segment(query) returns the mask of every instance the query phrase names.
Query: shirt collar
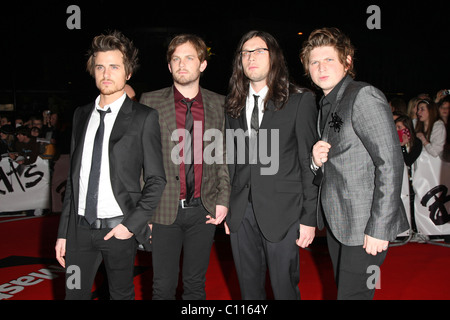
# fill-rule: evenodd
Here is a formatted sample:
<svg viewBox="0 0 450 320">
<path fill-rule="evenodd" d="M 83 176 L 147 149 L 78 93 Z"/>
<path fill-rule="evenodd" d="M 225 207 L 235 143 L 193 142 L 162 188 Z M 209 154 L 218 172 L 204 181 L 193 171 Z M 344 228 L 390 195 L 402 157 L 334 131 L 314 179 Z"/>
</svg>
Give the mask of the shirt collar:
<svg viewBox="0 0 450 320">
<path fill-rule="evenodd" d="M 253 95 L 258 95 L 259 97 L 259 101 L 264 101 L 266 96 L 268 92 L 268 87 L 267 85 L 263 88 L 257 93 L 256 93 L 250 83 L 249 85 L 249 96 L 252 100 L 253 99 Z"/>
<path fill-rule="evenodd" d="M 332 90 L 328 95 L 322 97 L 320 101 L 320 106 L 322 106 L 328 103 L 332 105 L 336 102 L 337 96 L 340 89 L 346 77 L 343 77 L 343 78 Z"/>
<path fill-rule="evenodd" d="M 122 96 L 110 104 L 104 106 L 104 108 L 101 108 L 99 105 L 100 99 L 100 95 L 96 98 L 95 103 L 95 108 L 100 110 L 104 111 L 108 110 L 108 107 L 111 111 L 111 113 L 118 113 L 126 98 L 126 94 L 125 92 Z"/>
<path fill-rule="evenodd" d="M 187 99 L 187 98 L 184 97 L 174 85 L 173 87 L 174 93 L 174 97 L 175 103 L 177 103 L 184 99 Z M 201 91 L 200 88 L 196 96 L 192 99 L 188 99 L 189 100 L 195 100 L 197 103 L 202 104 L 202 98 Z"/>
</svg>

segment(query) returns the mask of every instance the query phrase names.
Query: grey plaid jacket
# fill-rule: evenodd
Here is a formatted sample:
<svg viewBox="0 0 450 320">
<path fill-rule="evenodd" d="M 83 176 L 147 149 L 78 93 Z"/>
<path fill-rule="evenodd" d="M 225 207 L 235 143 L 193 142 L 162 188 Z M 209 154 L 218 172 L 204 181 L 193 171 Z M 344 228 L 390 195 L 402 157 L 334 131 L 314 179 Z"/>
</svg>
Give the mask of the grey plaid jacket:
<svg viewBox="0 0 450 320">
<path fill-rule="evenodd" d="M 336 105 L 330 111 L 322 137 L 323 140 L 331 144 L 327 162 L 322 167 L 323 176 L 320 187 L 320 198 L 328 225 L 336 239 L 348 246 L 362 245 L 364 241 L 364 233 L 378 239 L 393 241 L 396 236 L 409 228 L 403 204 L 400 197 L 404 165 L 399 141 L 388 103 L 382 92 L 370 85 L 354 81 L 348 75 L 338 93 Z M 321 214 L 317 225 L 322 228 Z"/>
<path fill-rule="evenodd" d="M 177 129 L 176 122 L 176 117 L 173 86 L 151 92 L 143 93 L 139 102 L 155 109 L 159 111 L 159 122 L 161 131 L 162 149 L 167 183 L 160 202 L 151 222 L 160 224 L 169 225 L 175 221 L 178 209 L 180 193 L 180 184 L 179 175 L 180 169 L 179 164 L 175 163 L 171 158 L 172 150 L 177 147 L 178 141 L 172 141 L 171 136 L 173 132 Z M 214 141 L 203 141 L 203 150 L 208 147 L 208 150 L 214 149 L 216 153 L 215 158 L 222 158 L 224 161 L 217 161 L 211 164 L 206 163 L 203 159 L 203 170 L 201 186 L 201 198 L 204 208 L 215 218 L 215 206 L 218 205 L 229 207 L 229 200 L 231 188 L 225 152 L 225 139 L 220 149 L 218 145 L 221 141 L 212 140 Z M 221 131 L 225 137 L 224 130 L 225 122 L 223 105 L 225 100 L 224 96 L 218 94 L 208 90 L 201 88 L 204 110 L 204 131 L 211 129 L 217 129 Z"/>
</svg>

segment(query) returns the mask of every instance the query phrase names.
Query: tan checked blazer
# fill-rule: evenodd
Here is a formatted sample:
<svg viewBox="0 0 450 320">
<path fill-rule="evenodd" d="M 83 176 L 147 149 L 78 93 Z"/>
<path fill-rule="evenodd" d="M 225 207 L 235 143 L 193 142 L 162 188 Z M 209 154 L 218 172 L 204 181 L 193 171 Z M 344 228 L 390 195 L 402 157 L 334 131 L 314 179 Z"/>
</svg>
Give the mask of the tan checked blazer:
<svg viewBox="0 0 450 320">
<path fill-rule="evenodd" d="M 177 214 L 180 194 L 179 165 L 173 162 L 171 156 L 172 150 L 178 147 L 178 141 L 171 141 L 171 135 L 176 129 L 176 117 L 173 87 L 170 87 L 151 92 L 143 93 L 141 97 L 140 102 L 159 111 L 159 121 L 161 134 L 163 157 L 167 183 L 160 202 L 151 222 L 160 224 L 169 225 L 175 221 Z M 201 188 L 201 198 L 204 208 L 215 218 L 215 209 L 216 205 L 221 205 L 229 207 L 229 199 L 231 187 L 226 161 L 225 146 L 225 140 L 223 138 L 222 147 L 210 145 L 220 143 L 220 141 L 203 141 L 203 150 L 213 148 L 223 160 L 222 163 L 217 163 L 207 164 L 203 159 L 203 170 Z M 203 99 L 205 131 L 209 129 L 218 129 L 224 132 L 225 121 L 224 118 L 224 96 L 215 93 L 205 89 L 201 88 L 202 99 Z"/>
</svg>

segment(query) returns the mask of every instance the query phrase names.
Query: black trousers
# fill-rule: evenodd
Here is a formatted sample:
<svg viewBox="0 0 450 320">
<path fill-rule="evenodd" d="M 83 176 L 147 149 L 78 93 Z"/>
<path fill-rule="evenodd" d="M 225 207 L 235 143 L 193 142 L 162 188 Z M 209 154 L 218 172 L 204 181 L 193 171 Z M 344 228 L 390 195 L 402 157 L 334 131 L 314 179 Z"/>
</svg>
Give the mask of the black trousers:
<svg viewBox="0 0 450 320">
<path fill-rule="evenodd" d="M 267 269 L 268 269 L 273 293 L 275 299 L 284 300 L 296 300 L 300 299 L 300 292 L 298 287 L 299 281 L 299 248 L 295 242 L 298 237 L 299 223 L 295 223 L 292 225 L 284 239 L 276 243 L 266 240 L 259 229 L 254 213 L 252 204 L 248 203 L 242 223 L 237 232 L 231 233 L 230 238 L 234 260 L 239 281 L 242 300 L 262 300 L 266 299 L 265 283 Z"/>
<path fill-rule="evenodd" d="M 112 229 L 108 228 L 97 230 L 92 230 L 87 226 L 82 226 L 78 225 L 76 235 L 69 235 L 66 245 L 66 270 L 72 270 L 66 274 L 66 300 L 88 300 L 92 298 L 92 286 L 99 267 L 102 261 L 104 261 L 108 282 L 110 297 L 113 300 L 133 300 L 135 296 L 134 287 L 134 268 L 137 246 L 137 242 L 134 236 L 126 240 L 121 240 L 113 237 L 106 241 L 102 238 Z M 79 280 L 76 274 L 79 271 Z"/>
<path fill-rule="evenodd" d="M 379 269 L 386 257 L 387 251 L 383 251 L 375 256 L 367 254 L 363 246 L 346 246 L 339 242 L 327 228 L 327 243 L 333 266 L 336 284 L 338 289 L 337 300 L 372 300 L 374 296 L 380 274 Z"/>
<path fill-rule="evenodd" d="M 153 300 L 174 300 L 176 296 L 176 291 L 178 284 L 181 253 L 183 252 L 182 261 L 182 272 L 183 290 L 182 299 L 187 300 L 206 300 L 205 286 L 207 269 L 209 264 L 210 253 L 215 234 L 216 226 L 212 224 L 206 224 L 208 213 L 201 204 L 197 207 L 184 209 L 179 206 L 177 217 L 172 225 L 153 224 L 152 233 L 152 261 L 154 274 L 153 277 Z"/>
</svg>

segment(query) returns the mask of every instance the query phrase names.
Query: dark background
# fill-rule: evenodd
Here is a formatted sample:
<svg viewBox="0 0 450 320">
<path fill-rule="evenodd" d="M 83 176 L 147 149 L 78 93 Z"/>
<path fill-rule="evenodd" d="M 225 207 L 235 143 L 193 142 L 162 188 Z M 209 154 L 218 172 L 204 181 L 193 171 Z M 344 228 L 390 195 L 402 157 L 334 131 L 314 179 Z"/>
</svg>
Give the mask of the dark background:
<svg viewBox="0 0 450 320">
<path fill-rule="evenodd" d="M 166 1 L 162 2 L 150 1 L 39 1 L 29 2 L 15 1 L 0 10 L 0 104 L 14 104 L 16 114 L 29 115 L 48 108 L 62 113 L 69 122 L 75 107 L 92 101 L 98 94 L 93 80 L 85 70 L 86 54 L 93 37 L 108 30 L 117 29 L 133 40 L 140 51 L 140 68 L 129 82 L 139 97 L 142 93 L 171 85 L 172 81 L 165 59 L 165 53 L 169 40 L 176 34 L 187 32 L 195 33 L 203 37 L 213 53 L 201 82 L 204 87 L 223 94 L 227 93 L 233 54 L 240 37 L 249 30 L 258 29 L 270 32 L 277 38 L 285 53 L 292 79 L 303 86 L 311 87 L 311 82 L 303 75 L 303 68 L 298 56 L 302 43 L 314 29 L 326 26 L 339 28 L 349 35 L 357 50 L 355 60 L 357 80 L 368 82 L 382 90 L 388 97 L 399 96 L 407 102 L 413 96 L 425 92 L 433 97 L 439 89 L 450 89 L 449 76 L 449 1 L 435 1 L 408 2 L 402 1 L 274 1 L 268 2 L 248 1 Z M 66 13 L 68 5 L 77 4 L 81 10 L 81 30 L 69 30 L 65 24 L 71 14 Z M 381 30 L 368 30 L 366 23 L 371 14 L 365 12 L 372 3 L 381 8 Z"/>
</svg>

